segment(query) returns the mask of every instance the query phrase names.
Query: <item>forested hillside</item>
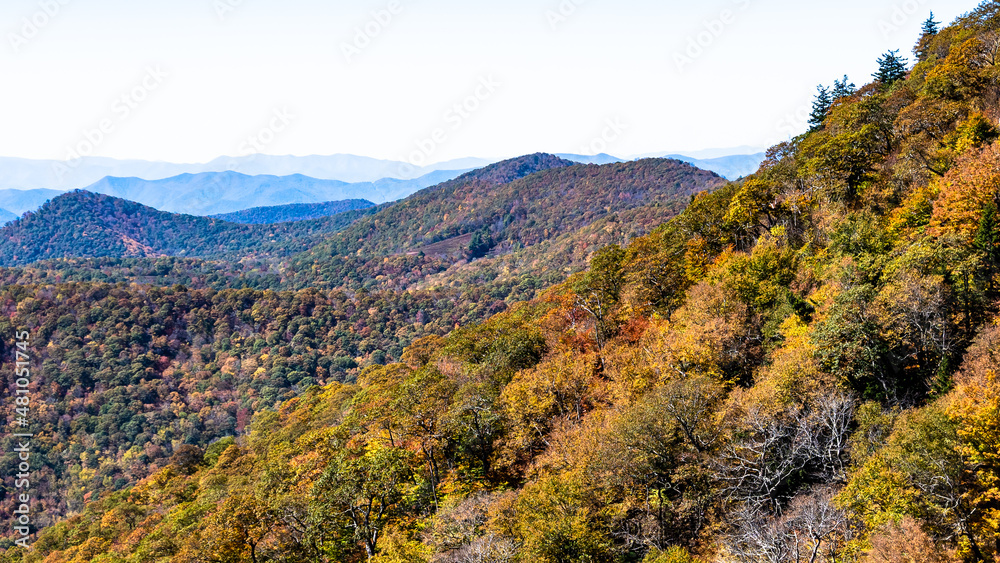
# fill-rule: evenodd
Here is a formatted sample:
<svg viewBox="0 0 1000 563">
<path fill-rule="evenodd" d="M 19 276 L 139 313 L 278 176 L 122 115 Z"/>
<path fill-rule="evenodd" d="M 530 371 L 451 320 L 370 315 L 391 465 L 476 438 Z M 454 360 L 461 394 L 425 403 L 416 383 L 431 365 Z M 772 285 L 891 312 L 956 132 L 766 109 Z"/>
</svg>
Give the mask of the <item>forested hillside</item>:
<svg viewBox="0 0 1000 563">
<path fill-rule="evenodd" d="M 511 162 L 450 183 L 372 215 L 292 261 L 289 279 L 345 287 L 284 292 L 46 283 L 3 288 L 8 332 L 26 325 L 47 345 L 40 384 L 56 401 L 45 407 L 48 511 L 71 516 L 42 531 L 32 552 L 9 547 L 0 562 L 355 562 L 398 563 L 983 562 L 1000 561 L 1000 80 L 997 63 L 1000 2 L 989 1 L 945 29 L 928 20 L 912 66 L 895 52 L 882 55 L 874 82 L 855 89 L 845 79 L 818 97 L 810 132 L 773 148 L 759 172 L 737 183 L 662 183 L 664 160 L 599 167 L 571 166 L 540 154 L 521 161 L 532 173 L 504 174 Z M 486 295 L 457 299 L 510 267 L 534 268 L 548 256 L 586 252 L 590 266 L 518 305 L 500 301 L 497 314 L 480 323 L 435 317 L 442 307 L 482 307 Z M 650 222 L 679 195 L 688 204 L 678 216 L 643 235 L 617 222 Z M 598 233 L 611 231 L 629 242 L 612 245 Z M 15 457 L 5 454 L 3 471 L 10 476 Z M 469 196 L 489 192 L 501 205 Z M 0 368 L 8 386 L 13 370 Z"/>
<path fill-rule="evenodd" d="M 47 259 L 71 257 L 146 257 L 169 256 L 195 257 L 256 256 L 281 256 L 308 249 L 317 242 L 316 236 L 334 233 L 349 225 L 364 211 L 349 212 L 316 220 L 274 225 L 243 225 L 208 218 L 168 213 L 125 200 L 78 190 L 55 198 L 39 209 L 0 229 L 0 264 L 7 266 L 21 265 Z"/>
<path fill-rule="evenodd" d="M 259 259 L 268 248 L 289 249 L 291 236 L 339 220 L 349 223 L 370 214 L 382 222 L 390 208 L 364 209 L 321 220 L 277 225 L 238 225 L 217 220 L 163 213 L 129 202 L 81 191 L 62 196 L 11 227 L 21 241 L 47 241 L 38 254 L 98 254 L 126 236 L 166 252 L 185 247 L 191 255 L 210 243 L 230 243 L 225 252 L 241 260 L 187 258 L 150 256 L 53 259 L 0 271 L 10 329 L 26 326 L 44 346 L 38 352 L 40 364 L 36 377 L 50 401 L 37 435 L 46 466 L 39 473 L 38 499 L 49 524 L 79 511 L 103 492 L 125 488 L 164 466 L 184 446 L 205 447 L 222 438 L 244 435 L 253 415 L 273 409 L 312 386 L 355 381 L 362 368 L 400 360 L 407 345 L 426 336 L 444 336 L 458 326 L 472 325 L 535 293 L 547 284 L 564 281 L 570 272 L 542 265 L 545 256 L 537 256 L 533 265 L 504 264 L 508 278 L 494 279 L 496 257 L 469 262 L 475 249 L 467 242 L 451 257 L 435 257 L 442 269 L 456 263 L 466 268 L 438 288 L 410 269 L 411 283 L 404 292 L 384 287 L 380 279 L 396 260 L 422 260 L 426 257 L 387 254 L 369 259 L 374 266 L 332 288 L 286 290 L 316 273 L 295 271 L 278 262 Z M 482 208 L 506 207 L 514 193 L 526 198 L 528 189 L 580 194 L 581 201 L 602 197 L 612 181 L 619 186 L 606 202 L 577 212 L 548 203 L 510 223 L 520 228 L 535 228 L 538 247 L 574 248 L 560 259 L 563 266 L 585 267 L 590 255 L 606 243 L 637 237 L 676 214 L 693 193 L 720 185 L 719 178 L 675 161 L 643 161 L 627 168 L 575 167 L 568 176 L 546 177 L 511 191 L 505 186 L 552 166 L 567 167 L 568 163 L 542 154 L 494 165 L 420 195 L 421 203 L 403 202 L 408 214 L 440 215 L 442 224 L 467 204 L 453 196 L 460 189 L 472 190 Z M 402 238 L 403 226 L 375 236 Z M 0 504 L 0 513 L 14 510 L 13 497 Z M 409 221 L 405 213 L 391 216 L 392 224 Z M 352 239 L 357 228 L 330 240 Z M 527 256 L 531 246 L 503 257 Z M 489 277 L 490 283 L 473 282 L 470 276 Z M 610 227 L 628 218 L 628 226 Z"/>
<path fill-rule="evenodd" d="M 0 268 L 0 283 L 7 285 L 28 285 L 72 282 L 131 283 L 167 287 L 179 284 L 189 288 L 198 289 L 212 288 L 218 290 L 230 288 L 270 289 L 279 290 L 284 286 L 282 269 L 265 260 L 244 259 L 237 262 L 232 260 L 167 257 L 147 258 L 65 258 L 39 261 L 23 267 Z"/>
<path fill-rule="evenodd" d="M 671 217 L 683 208 L 694 194 L 726 183 L 720 177 L 678 161 L 655 159 L 605 165 L 576 165 L 549 155 L 534 155 L 496 164 L 415 195 L 356 223 L 339 235 L 292 259 L 290 275 L 298 287 L 331 285 L 402 290 L 430 274 L 436 274 L 468 259 L 508 255 L 579 232 L 618 214 L 646 207 L 655 225 Z M 634 227 L 638 232 L 651 226 L 651 221 L 637 221 Z M 581 268 L 596 247 L 592 248 L 576 261 Z"/>
<path fill-rule="evenodd" d="M 229 213 L 259 207 L 281 206 L 290 203 L 314 204 L 363 198 L 382 203 L 396 201 L 424 188 L 459 175 L 459 171 L 440 171 L 410 180 L 388 178 L 368 182 L 352 183 L 331 179 L 319 179 L 300 174 L 277 176 L 268 174 L 250 175 L 229 170 L 186 174 L 158 180 L 149 180 L 133 177 L 123 178 L 109 176 L 82 188 L 87 191 L 137 202 L 167 212 L 205 216 Z"/>
</svg>

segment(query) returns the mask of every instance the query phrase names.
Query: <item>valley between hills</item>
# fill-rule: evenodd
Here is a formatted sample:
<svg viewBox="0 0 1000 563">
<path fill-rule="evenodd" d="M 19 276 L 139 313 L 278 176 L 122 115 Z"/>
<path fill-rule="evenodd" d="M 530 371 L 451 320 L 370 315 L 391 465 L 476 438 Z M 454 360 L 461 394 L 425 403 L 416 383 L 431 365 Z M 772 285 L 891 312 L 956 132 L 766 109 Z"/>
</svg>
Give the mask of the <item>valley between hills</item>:
<svg viewBox="0 0 1000 563">
<path fill-rule="evenodd" d="M 872 82 L 856 87 L 845 79 L 819 91 L 808 132 L 770 148 L 756 172 L 729 179 L 679 159 L 655 158 L 587 164 L 545 152 L 455 169 L 401 198 L 323 197 L 330 185 L 299 179 L 314 201 L 179 213 L 89 189 L 56 193 L 0 228 L 0 334 L 29 334 L 30 346 L 3 340 L 3 358 L 32 353 L 30 390 L 35 542 L 23 550 L 13 532 L 0 541 L 0 563 L 376 562 L 395 563 L 991 562 L 1000 559 L 1000 68 L 1000 3 L 988 1 L 946 27 L 928 19 L 910 65 L 895 52 L 884 54 Z M 17 514 L 15 437 L 3 437 L 1 513 L 9 521 Z M 10 390 L 23 378 L 13 361 L 2 363 L 0 380 Z M 13 401 L 1 406 L 11 424 L 21 415 Z"/>
</svg>

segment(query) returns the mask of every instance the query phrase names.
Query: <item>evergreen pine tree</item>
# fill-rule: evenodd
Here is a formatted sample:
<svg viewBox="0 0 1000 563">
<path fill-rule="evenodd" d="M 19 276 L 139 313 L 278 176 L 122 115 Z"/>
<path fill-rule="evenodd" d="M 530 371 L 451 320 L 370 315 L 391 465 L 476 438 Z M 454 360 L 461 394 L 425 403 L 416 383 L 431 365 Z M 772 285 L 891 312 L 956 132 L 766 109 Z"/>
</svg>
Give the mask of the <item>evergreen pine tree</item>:
<svg viewBox="0 0 1000 563">
<path fill-rule="evenodd" d="M 829 89 L 822 85 L 817 86 L 817 96 L 813 103 L 812 110 L 809 119 L 810 131 L 814 131 L 821 128 L 832 105 L 832 101 Z"/>
<path fill-rule="evenodd" d="M 832 99 L 835 101 L 841 98 L 852 96 L 856 91 L 856 87 L 854 83 L 849 82 L 847 75 L 845 75 L 842 80 L 835 80 L 832 92 Z"/>
<path fill-rule="evenodd" d="M 939 22 L 935 21 L 933 12 L 931 12 L 929 18 L 922 24 L 922 34 L 915 49 L 919 61 L 923 61 L 927 59 L 929 52 L 929 48 L 930 40 L 939 33 Z"/>
<path fill-rule="evenodd" d="M 937 35 L 939 31 L 939 22 L 935 21 L 933 12 L 931 12 L 929 18 L 923 23 L 922 30 L 923 37 L 927 37 Z"/>
<path fill-rule="evenodd" d="M 894 83 L 905 78 L 907 73 L 907 59 L 900 57 L 898 50 L 891 50 L 878 59 L 879 69 L 872 77 L 884 87 L 889 87 Z"/>
<path fill-rule="evenodd" d="M 470 254 L 472 258 L 480 258 L 487 255 L 494 245 L 494 242 L 492 236 L 488 227 L 484 227 L 483 229 L 474 233 L 468 248 Z"/>
</svg>

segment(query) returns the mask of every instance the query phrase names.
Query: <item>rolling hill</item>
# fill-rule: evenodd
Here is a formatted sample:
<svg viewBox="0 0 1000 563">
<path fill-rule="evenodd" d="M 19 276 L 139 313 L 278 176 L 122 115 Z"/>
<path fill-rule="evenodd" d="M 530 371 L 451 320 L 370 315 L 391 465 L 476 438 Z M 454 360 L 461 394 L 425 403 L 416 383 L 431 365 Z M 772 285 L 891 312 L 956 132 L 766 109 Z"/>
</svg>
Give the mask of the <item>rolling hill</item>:
<svg viewBox="0 0 1000 563">
<path fill-rule="evenodd" d="M 312 219 L 315 209 L 309 205 L 252 210 L 213 218 L 168 213 L 122 199 L 83 191 L 66 194 L 0 231 L 0 264 L 8 267 L 64 258 L 261 258 L 290 257 L 281 277 L 287 287 L 374 287 L 405 289 L 427 283 L 433 274 L 436 286 L 483 278 L 507 284 L 529 275 L 532 288 L 551 283 L 583 267 L 594 250 L 609 243 L 624 243 L 676 215 L 696 192 L 714 189 L 725 182 L 721 177 L 675 160 L 652 159 L 604 165 L 579 165 L 552 155 L 536 154 L 491 165 L 422 191 L 402 201 L 376 208 L 360 201 L 350 204 L 357 209 L 328 218 Z M 145 280 L 147 267 L 128 268 L 124 282 L 138 271 Z M 239 279 L 246 268 L 219 267 Z M 278 222 L 306 218 L 311 220 L 270 225 L 237 223 Z M 260 283 L 251 268 L 249 285 Z M 336 204 L 324 212 L 338 211 Z M 497 295 L 508 295 L 509 287 Z"/>
<path fill-rule="evenodd" d="M 585 164 L 609 164 L 623 162 L 625 160 L 605 153 L 594 155 L 585 155 L 560 153 L 555 155 L 557 156 L 576 163 Z"/>
<path fill-rule="evenodd" d="M 42 189 L 32 190 L 5 189 L 0 191 L 0 208 L 7 210 L 15 215 L 19 215 L 29 211 L 33 211 L 39 208 L 46 202 L 64 193 L 57 190 Z"/>
<path fill-rule="evenodd" d="M 0 223 L 6 223 L 15 220 L 18 216 L 5 209 L 0 209 Z"/>
<path fill-rule="evenodd" d="M 642 161 L 604 165 L 574 165 L 550 155 L 533 155 L 503 162 L 419 193 L 360 222 L 335 239 L 352 253 L 367 255 L 418 253 L 435 244 L 485 229 L 498 246 L 518 244 L 528 246 L 583 227 L 611 212 L 642 206 L 665 200 L 680 200 L 682 206 L 692 195 L 723 183 L 721 177 L 678 161 L 650 159 Z"/>
<path fill-rule="evenodd" d="M 405 289 L 431 272 L 436 274 L 470 259 L 511 254 L 581 230 L 616 213 L 653 206 L 659 209 L 648 224 L 636 226 L 638 230 L 669 219 L 683 208 L 695 193 L 711 190 L 726 182 L 719 176 L 675 160 L 654 159 L 605 165 L 578 165 L 551 155 L 537 154 L 498 163 L 421 192 L 362 219 L 315 248 L 292 258 L 290 276 L 298 279 L 297 286 L 333 284 L 367 284 L 377 279 L 382 288 Z M 584 265 L 589 253 L 575 258 Z M 564 264 L 571 270 L 579 264 Z"/>
<path fill-rule="evenodd" d="M 281 176 L 256 175 L 252 176 L 235 172 L 209 172 L 197 174 L 184 174 L 166 179 L 149 181 L 139 178 L 106 177 L 85 190 L 137 202 L 162 211 L 208 216 L 235 212 L 258 207 L 266 207 L 302 203 L 318 203 L 356 199 L 364 199 L 380 203 L 401 199 L 419 190 L 451 177 L 450 173 L 433 174 L 427 177 L 414 180 L 382 180 L 370 183 L 351 184 L 335 180 L 322 180 L 301 175 Z"/>
<path fill-rule="evenodd" d="M 0 229 L 0 265 L 9 266 L 26 264 L 41 260 L 71 257 L 153 257 L 162 256 L 209 257 L 281 254 L 309 248 L 314 242 L 309 237 L 336 232 L 357 218 L 364 210 L 308 221 L 275 225 L 243 225 L 210 218 L 168 213 L 133 202 L 100 194 L 77 190 L 55 198 L 36 212 L 32 212 Z"/>
<path fill-rule="evenodd" d="M 250 175 L 275 175 L 279 176 L 299 174 L 322 179 L 332 179 L 354 183 L 376 182 L 383 179 L 413 180 L 431 174 L 474 169 L 490 164 L 493 160 L 473 157 L 456 159 L 419 167 L 399 161 L 387 160 L 345 154 L 301 156 L 284 156 L 256 154 L 240 157 L 220 157 L 202 166 L 201 171 L 212 172 L 235 171 Z"/>
<path fill-rule="evenodd" d="M 195 174 L 186 174 L 159 180 L 149 180 L 133 177 L 104 177 L 84 190 L 138 202 L 163 211 L 206 216 L 235 212 L 253 208 L 297 204 L 311 204 L 350 199 L 372 199 L 379 203 L 401 199 L 421 189 L 447 181 L 467 171 L 453 171 L 436 171 L 412 180 L 382 179 L 373 182 L 352 184 L 334 180 L 326 180 L 298 175 L 288 176 L 251 176 L 234 172 L 215 172 Z M 40 208 L 45 202 L 66 192 L 49 189 L 0 189 L 0 208 L 6 209 L 17 215 Z"/>
<path fill-rule="evenodd" d="M 763 167 L 742 182 L 730 182 L 676 160 L 650 159 L 595 167 L 540 153 L 488 166 L 390 205 L 340 215 L 357 221 L 296 257 L 278 276 L 295 290 L 127 283 L 101 277 L 116 267 L 161 277 L 172 268 L 203 276 L 217 264 L 183 258 L 70 261 L 83 279 L 67 280 L 52 260 L 25 282 L 0 284 L 3 332 L 29 331 L 32 380 L 25 385 L 15 360 L 0 364 L 0 385 L 31 387 L 31 521 L 39 530 L 30 550 L 0 538 L 2 563 L 276 562 L 289 563 L 760 563 L 980 563 L 1000 561 L 1000 118 L 996 56 L 1000 2 L 986 2 L 948 27 L 925 23 L 910 74 L 892 51 L 879 59 L 879 80 L 838 97 L 812 131 L 769 150 Z M 114 242 L 122 225 L 139 235 L 150 221 L 164 246 L 218 224 L 245 238 L 275 230 L 165 214 L 109 197 L 79 192 L 61 197 L 1 232 L 35 243 Z M 6 434 L 0 464 L 8 488 L 22 469 L 17 437 Z M 0 494 L 0 515 L 9 521 L 23 512 L 19 497 Z M 0 402 L 6 421 L 24 417 L 17 401 Z M 7 338 L 0 345 L 7 359 L 18 355 Z M 503 300 L 541 289 L 530 301 Z M 23 279 L 4 269 L 0 280 Z"/>
</svg>

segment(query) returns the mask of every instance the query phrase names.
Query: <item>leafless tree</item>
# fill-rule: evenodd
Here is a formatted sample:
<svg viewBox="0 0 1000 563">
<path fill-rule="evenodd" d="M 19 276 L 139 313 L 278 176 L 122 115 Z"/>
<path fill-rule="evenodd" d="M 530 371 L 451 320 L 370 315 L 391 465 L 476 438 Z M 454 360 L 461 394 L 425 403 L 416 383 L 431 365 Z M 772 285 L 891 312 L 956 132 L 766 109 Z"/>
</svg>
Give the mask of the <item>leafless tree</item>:
<svg viewBox="0 0 1000 563">
<path fill-rule="evenodd" d="M 1000 60 L 1000 33 L 994 30 L 989 30 L 979 36 L 980 42 L 980 49 L 975 61 L 979 67 L 983 67 L 996 66 Z"/>
<path fill-rule="evenodd" d="M 815 448 L 810 426 L 803 421 L 791 420 L 764 412 L 762 408 L 754 406 L 741 419 L 742 430 L 735 440 L 725 447 L 720 457 L 722 478 L 727 485 L 728 495 L 731 499 L 749 506 L 765 505 L 776 511 L 780 511 L 783 491 L 789 478 L 801 471 L 810 459 L 809 452 Z"/>
<path fill-rule="evenodd" d="M 478 538 L 471 543 L 465 546 L 452 555 L 450 559 L 434 560 L 436 561 L 460 563 L 512 563 L 517 560 L 519 548 L 518 543 L 509 538 L 489 534 Z"/>
<path fill-rule="evenodd" d="M 799 560 L 797 556 L 797 539 L 793 531 L 783 519 L 769 518 L 766 513 L 750 508 L 745 508 L 734 515 L 736 524 L 734 532 L 727 536 L 725 546 L 728 561 L 743 563 L 783 563 Z"/>
<path fill-rule="evenodd" d="M 816 563 L 823 560 L 838 561 L 845 544 L 851 537 L 851 527 L 847 514 L 832 503 L 835 492 L 832 488 L 823 487 L 798 497 L 791 502 L 785 515 L 769 516 L 761 511 L 746 508 L 736 514 L 736 524 L 732 533 L 728 535 L 725 544 L 729 559 L 736 562 L 757 563 Z"/>
<path fill-rule="evenodd" d="M 848 439 L 857 404 L 853 397 L 840 391 L 828 391 L 820 394 L 815 400 L 811 413 L 800 418 L 800 424 L 806 424 L 804 431 L 809 432 L 812 439 L 808 453 L 813 470 L 817 477 L 826 482 L 846 482 L 846 467 L 848 460 Z"/>
<path fill-rule="evenodd" d="M 491 533 L 484 533 L 490 504 L 496 500 L 496 496 L 482 493 L 467 498 L 455 506 L 442 508 L 433 518 L 429 527 L 424 533 L 424 539 L 438 552 L 432 559 L 432 563 L 510 563 L 514 561 L 520 545 L 514 540 Z"/>
<path fill-rule="evenodd" d="M 849 428 L 856 408 L 856 401 L 850 396 L 838 391 L 821 392 L 810 404 L 777 415 L 765 412 L 756 406 L 747 411 L 738 424 L 743 428 L 723 450 L 721 457 L 723 479 L 727 482 L 730 499 L 749 504 L 766 504 L 775 512 L 781 512 L 782 504 L 793 491 L 788 490 L 789 481 L 793 476 L 805 474 L 820 482 L 841 481 L 845 479 Z"/>
<path fill-rule="evenodd" d="M 827 560 L 837 561 L 839 554 L 851 536 L 851 528 L 847 514 L 833 504 L 836 491 L 829 487 L 821 487 L 806 495 L 799 496 L 790 503 L 788 514 L 788 525 L 794 529 L 801 547 L 796 553 L 804 556 L 802 560 L 814 563 L 825 554 Z"/>
</svg>

